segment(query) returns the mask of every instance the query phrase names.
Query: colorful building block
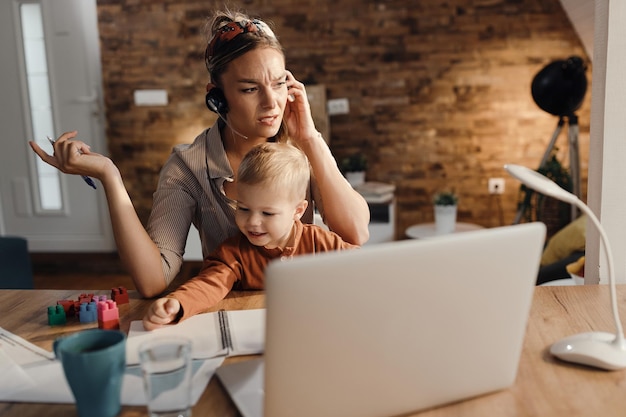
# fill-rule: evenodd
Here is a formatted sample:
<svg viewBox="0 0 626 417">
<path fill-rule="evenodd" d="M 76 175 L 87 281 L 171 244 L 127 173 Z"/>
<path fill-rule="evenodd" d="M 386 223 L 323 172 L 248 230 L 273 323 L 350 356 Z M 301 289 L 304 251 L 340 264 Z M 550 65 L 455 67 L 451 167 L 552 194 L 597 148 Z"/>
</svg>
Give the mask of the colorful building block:
<svg viewBox="0 0 626 417">
<path fill-rule="evenodd" d="M 98 326 L 101 329 L 119 329 L 119 311 L 117 307 L 116 302 L 112 300 L 107 300 L 98 302 L 97 306 Z"/>
<path fill-rule="evenodd" d="M 77 307 L 75 301 L 71 300 L 57 300 L 57 305 L 62 305 L 66 314 L 66 317 L 73 317 L 76 315 Z"/>
<path fill-rule="evenodd" d="M 83 303 L 88 303 L 93 301 L 93 298 L 94 294 L 90 293 L 91 294 L 87 294 L 83 293 L 84 294 L 80 294 L 78 298 L 79 305 L 81 305 Z"/>
<path fill-rule="evenodd" d="M 92 301 L 88 303 L 81 303 L 79 313 L 79 321 L 82 323 L 91 323 L 97 321 L 97 307 L 96 303 Z"/>
<path fill-rule="evenodd" d="M 48 322 L 49 326 L 62 325 L 66 324 L 67 319 L 66 318 L 66 314 L 63 306 L 58 304 L 55 306 L 48 306 Z"/>
<path fill-rule="evenodd" d="M 115 301 L 118 306 L 122 304 L 125 304 L 129 303 L 129 296 L 126 288 L 122 286 L 116 288 L 112 288 L 111 295 L 111 299 Z"/>
<path fill-rule="evenodd" d="M 102 301 L 106 301 L 107 300 L 107 296 L 105 295 L 94 295 L 91 301 L 98 303 Z"/>
<path fill-rule="evenodd" d="M 89 323 L 98 322 L 99 328 L 110 329 L 119 329 L 119 313 L 116 300 L 108 300 L 107 295 L 95 295 L 91 293 L 86 294 L 84 293 L 79 295 L 77 300 L 58 300 L 57 305 L 48 307 L 48 322 L 51 326 L 67 324 L 67 318 L 77 316 L 81 323 Z M 113 288 L 112 296 L 128 303 L 128 295 L 125 287 Z"/>
</svg>

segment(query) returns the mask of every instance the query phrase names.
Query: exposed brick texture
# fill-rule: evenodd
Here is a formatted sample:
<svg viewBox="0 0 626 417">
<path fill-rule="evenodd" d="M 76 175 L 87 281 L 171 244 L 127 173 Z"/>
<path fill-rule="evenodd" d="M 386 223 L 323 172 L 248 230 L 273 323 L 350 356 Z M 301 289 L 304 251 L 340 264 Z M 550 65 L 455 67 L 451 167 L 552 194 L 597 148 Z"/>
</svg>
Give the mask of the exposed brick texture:
<svg viewBox="0 0 626 417">
<path fill-rule="evenodd" d="M 408 225 L 433 220 L 431 197 L 438 189 L 454 189 L 459 195 L 459 220 L 491 227 L 513 222 L 519 197 L 519 183 L 506 175 L 502 167 L 506 163 L 517 163 L 536 168 L 557 125 L 557 118 L 540 109 L 534 102 L 529 89 L 534 75 L 550 62 L 578 54 L 587 62 L 588 92 L 578 113 L 583 200 L 586 196 L 591 80 L 591 65 L 558 0 L 415 0 L 411 1 L 245 0 L 238 5 L 250 14 L 271 21 L 286 51 L 288 67 L 297 78 L 308 84 L 325 84 L 328 98 L 349 98 L 350 114 L 330 117 L 330 145 L 337 159 L 360 150 L 369 158 L 368 179 L 397 185 L 397 238 L 402 238 Z M 214 7 L 221 7 L 224 2 L 189 0 L 98 0 L 108 143 L 111 156 L 118 165 L 142 221 L 147 220 L 160 168 L 174 144 L 192 141 L 196 134 L 213 123 L 215 117 L 204 105 L 205 85 L 208 79 L 203 59 L 205 41 L 204 24 Z M 166 107 L 135 107 L 132 100 L 134 89 L 157 88 L 167 89 L 170 102 Z M 501 197 L 488 196 L 487 183 L 489 177 L 505 177 L 506 191 Z M 569 166 L 566 128 L 557 141 L 559 159 Z"/>
</svg>

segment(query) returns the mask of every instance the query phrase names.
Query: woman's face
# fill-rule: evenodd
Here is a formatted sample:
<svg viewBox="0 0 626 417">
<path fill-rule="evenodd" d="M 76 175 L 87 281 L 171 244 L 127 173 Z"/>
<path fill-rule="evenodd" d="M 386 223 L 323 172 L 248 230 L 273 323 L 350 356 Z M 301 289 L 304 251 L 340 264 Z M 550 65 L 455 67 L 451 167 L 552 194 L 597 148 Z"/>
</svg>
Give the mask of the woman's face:
<svg viewBox="0 0 626 417">
<path fill-rule="evenodd" d="M 259 139 L 266 139 L 277 134 L 281 124 L 288 94 L 284 56 L 280 51 L 267 47 L 252 50 L 232 61 L 222 75 L 221 79 L 225 96 L 228 103 L 229 111 L 225 116 L 234 129 L 252 140 Z"/>
</svg>

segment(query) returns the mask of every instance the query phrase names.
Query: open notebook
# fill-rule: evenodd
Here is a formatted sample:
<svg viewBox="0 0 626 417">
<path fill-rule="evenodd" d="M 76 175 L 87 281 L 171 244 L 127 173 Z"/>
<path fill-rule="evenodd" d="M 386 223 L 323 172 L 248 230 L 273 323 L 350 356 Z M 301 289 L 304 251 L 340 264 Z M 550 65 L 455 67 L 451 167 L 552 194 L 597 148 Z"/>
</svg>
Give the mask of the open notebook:
<svg viewBox="0 0 626 417">
<path fill-rule="evenodd" d="M 545 226 L 540 222 L 447 235 L 426 240 L 400 241 L 365 247 L 359 250 L 300 256 L 288 262 L 272 262 L 266 270 L 266 354 L 262 360 L 241 362 L 219 368 L 216 373 L 245 417 L 340 416 L 344 417 L 393 416 L 441 405 L 509 387 L 515 380 L 545 234 Z"/>
<path fill-rule="evenodd" d="M 264 348 L 265 326 L 265 309 L 220 311 L 195 315 L 175 325 L 168 325 L 152 331 L 145 330 L 141 320 L 132 321 L 130 327 L 126 344 L 126 361 L 129 366 L 139 364 L 139 347 L 144 341 L 166 336 L 184 337 L 192 340 L 192 359 L 206 359 L 221 356 L 232 356 L 263 353 Z"/>
</svg>

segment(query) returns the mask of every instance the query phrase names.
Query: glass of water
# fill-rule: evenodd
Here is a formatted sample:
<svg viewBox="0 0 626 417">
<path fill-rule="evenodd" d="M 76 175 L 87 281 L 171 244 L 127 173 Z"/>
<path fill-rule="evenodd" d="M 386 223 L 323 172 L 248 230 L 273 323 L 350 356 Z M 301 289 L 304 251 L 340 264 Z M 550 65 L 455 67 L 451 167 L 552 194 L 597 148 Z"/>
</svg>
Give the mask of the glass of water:
<svg viewBox="0 0 626 417">
<path fill-rule="evenodd" d="M 191 357 L 191 341 L 180 337 L 163 337 L 144 342 L 139 348 L 139 354 L 145 389 L 148 410 L 151 417 L 191 417 L 191 378 L 192 374 Z"/>
</svg>

